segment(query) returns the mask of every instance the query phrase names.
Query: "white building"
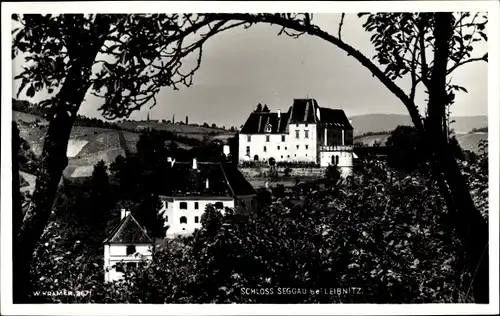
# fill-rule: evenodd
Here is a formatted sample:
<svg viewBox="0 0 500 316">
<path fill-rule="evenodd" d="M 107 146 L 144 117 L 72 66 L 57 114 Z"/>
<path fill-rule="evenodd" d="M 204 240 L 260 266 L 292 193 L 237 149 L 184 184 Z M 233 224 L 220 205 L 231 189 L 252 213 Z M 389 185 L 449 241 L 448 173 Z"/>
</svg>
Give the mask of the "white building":
<svg viewBox="0 0 500 316">
<path fill-rule="evenodd" d="M 165 187 L 166 194 L 160 196 L 163 202 L 163 208 L 159 211 L 164 211 L 165 223 L 168 227 L 167 232 L 167 237 L 174 237 L 193 233 L 196 228 L 201 228 L 201 217 L 209 203 L 217 209 L 224 211 L 226 207 L 234 209 L 235 212 L 250 213 L 256 209 L 256 192 L 239 171 L 236 165 L 228 163 L 199 162 L 194 158 L 192 163 L 180 162 L 170 159 L 173 178 Z"/>
<path fill-rule="evenodd" d="M 136 266 L 141 262 L 147 262 L 152 259 L 152 255 L 154 242 L 148 235 L 145 230 L 137 221 L 129 211 L 121 210 L 121 221 L 108 237 L 104 241 L 104 258 L 105 280 L 107 282 L 117 281 L 122 278 L 125 271 L 128 267 Z M 122 261 L 123 266 L 116 266 Z"/>
<path fill-rule="evenodd" d="M 330 165 L 336 165 L 340 167 L 344 176 L 352 174 L 353 158 L 353 128 L 343 110 L 320 107 L 315 99 L 295 99 L 288 112 L 283 113 L 279 110 L 275 112 L 254 111 L 250 115 L 241 130 L 239 136 L 239 161 L 267 161 L 272 158 L 278 162 L 308 162 L 317 164 L 323 167 Z"/>
</svg>

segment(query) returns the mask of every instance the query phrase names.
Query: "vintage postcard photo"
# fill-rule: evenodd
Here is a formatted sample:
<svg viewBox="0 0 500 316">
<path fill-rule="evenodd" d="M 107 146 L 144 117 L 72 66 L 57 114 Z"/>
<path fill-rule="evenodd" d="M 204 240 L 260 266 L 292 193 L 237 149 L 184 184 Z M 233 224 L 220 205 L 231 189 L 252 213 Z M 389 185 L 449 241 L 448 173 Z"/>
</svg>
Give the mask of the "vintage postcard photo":
<svg viewBox="0 0 500 316">
<path fill-rule="evenodd" d="M 2 315 L 134 314 L 179 315 L 300 314 L 498 314 L 498 196 L 499 98 L 498 61 L 499 5 L 497 1 L 356 2 L 79 2 L 2 3 L 2 148 L 1 267 Z"/>
</svg>

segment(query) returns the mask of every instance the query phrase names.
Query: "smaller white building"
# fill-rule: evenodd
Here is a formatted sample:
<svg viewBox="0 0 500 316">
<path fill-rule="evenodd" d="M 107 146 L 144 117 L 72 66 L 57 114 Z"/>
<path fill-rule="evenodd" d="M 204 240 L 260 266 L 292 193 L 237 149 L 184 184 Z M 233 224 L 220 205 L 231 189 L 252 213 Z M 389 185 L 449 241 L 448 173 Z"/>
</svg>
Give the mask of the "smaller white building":
<svg viewBox="0 0 500 316">
<path fill-rule="evenodd" d="M 148 235 L 145 230 L 137 221 L 130 212 L 126 210 L 121 210 L 121 221 L 108 237 L 104 241 L 104 258 L 105 282 L 111 282 L 120 280 L 127 268 L 136 266 L 142 262 L 148 262 L 152 260 L 154 242 Z M 116 266 L 122 261 L 123 267 Z"/>
<path fill-rule="evenodd" d="M 174 158 L 167 159 L 171 164 L 171 171 L 172 179 L 165 184 L 164 193 L 160 196 L 164 206 L 158 211 L 163 212 L 167 229 L 167 238 L 172 238 L 182 235 L 188 235 L 194 232 L 196 228 L 201 228 L 201 218 L 206 209 L 207 205 L 212 205 L 223 213 L 226 208 L 234 209 L 236 213 L 250 213 L 256 210 L 256 191 L 238 170 L 237 165 L 229 163 L 199 162 L 194 158 L 192 162 L 176 162 Z"/>
</svg>

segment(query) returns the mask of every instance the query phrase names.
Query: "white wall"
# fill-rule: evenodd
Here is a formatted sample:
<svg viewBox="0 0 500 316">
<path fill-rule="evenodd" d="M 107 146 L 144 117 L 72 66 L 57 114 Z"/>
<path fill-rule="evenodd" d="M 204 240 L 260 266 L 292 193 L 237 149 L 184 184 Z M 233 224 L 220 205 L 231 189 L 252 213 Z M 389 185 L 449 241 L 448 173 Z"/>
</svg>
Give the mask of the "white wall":
<svg viewBox="0 0 500 316">
<path fill-rule="evenodd" d="M 248 142 L 248 134 L 239 134 L 239 157 L 240 161 L 248 160 L 253 161 L 255 155 L 259 155 L 259 160 L 267 160 L 272 157 L 277 161 L 306 161 L 315 162 L 317 154 L 317 131 L 316 124 L 302 124 L 291 124 L 289 130 L 289 134 L 267 134 L 269 137 L 269 142 L 266 141 L 266 134 L 257 134 L 251 135 L 251 141 Z M 247 146 L 250 146 L 250 157 L 245 159 Z M 305 130 L 309 131 L 307 140 L 305 137 Z M 299 130 L 299 139 L 296 138 L 296 130 Z M 285 135 L 285 142 L 282 141 L 282 135 Z M 265 145 L 266 151 L 263 150 Z"/>
<path fill-rule="evenodd" d="M 271 157 L 278 161 L 286 160 L 286 154 L 285 147 L 287 147 L 288 135 L 282 134 L 268 134 L 269 138 L 269 142 L 266 142 L 266 134 L 261 134 L 251 135 L 251 140 L 252 141 L 248 142 L 247 135 L 239 134 L 239 160 L 249 160 L 253 161 L 255 155 L 259 155 L 259 160 L 262 161 L 263 159 L 267 160 Z M 247 153 L 245 148 L 250 145 L 250 158 L 244 159 Z M 285 135 L 285 142 L 282 141 L 282 135 Z M 264 151 L 264 146 L 266 147 L 266 151 Z M 280 158 L 283 154 L 284 158 Z"/>
<path fill-rule="evenodd" d="M 165 201 L 164 206 L 161 210 L 165 210 L 164 216 L 167 216 L 165 224 L 171 226 L 167 231 L 167 237 L 171 238 L 180 235 L 192 234 L 196 228 L 201 228 L 201 216 L 205 211 L 207 204 L 214 204 L 217 202 L 222 202 L 224 207 L 234 208 L 235 204 L 233 199 L 229 199 L 225 197 L 221 197 L 220 199 L 205 199 L 201 198 L 196 200 L 192 198 L 188 199 L 178 198 L 174 198 L 173 202 Z M 180 209 L 180 202 L 187 202 L 187 209 Z M 188 223 L 179 223 L 182 216 L 186 217 Z M 196 201 L 198 204 L 198 209 L 195 208 Z M 196 215 L 198 218 L 198 223 L 195 222 Z M 220 210 L 224 213 L 224 209 Z"/>
<path fill-rule="evenodd" d="M 338 165 L 342 171 L 342 175 L 345 176 L 352 175 L 353 159 L 353 151 L 321 151 L 320 154 L 320 167 L 326 167 L 331 165 L 332 160 L 332 156 L 339 155 L 339 161 Z"/>
<path fill-rule="evenodd" d="M 299 161 L 316 162 L 317 150 L 317 129 L 316 124 L 289 124 L 289 145 L 288 147 L 290 156 L 289 161 Z M 305 130 L 309 131 L 308 138 L 305 138 Z M 296 138 L 296 131 L 299 131 L 299 139 Z"/>
<path fill-rule="evenodd" d="M 125 262 L 135 262 L 148 261 L 152 259 L 152 245 L 148 244 L 130 244 L 135 245 L 136 249 L 136 253 L 141 254 L 137 256 L 133 254 L 129 255 L 126 254 L 126 249 L 129 244 L 105 244 L 104 249 L 104 260 L 105 278 L 105 282 L 109 282 L 118 280 L 123 277 L 123 273 L 116 271 L 114 267 L 116 264 L 122 261 Z"/>
</svg>

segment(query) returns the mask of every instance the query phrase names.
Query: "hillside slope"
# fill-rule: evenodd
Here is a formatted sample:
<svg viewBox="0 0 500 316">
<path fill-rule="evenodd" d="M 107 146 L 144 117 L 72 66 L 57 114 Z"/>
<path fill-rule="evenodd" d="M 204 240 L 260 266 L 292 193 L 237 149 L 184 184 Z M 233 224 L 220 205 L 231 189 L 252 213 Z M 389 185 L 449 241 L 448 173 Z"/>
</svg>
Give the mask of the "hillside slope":
<svg viewBox="0 0 500 316">
<path fill-rule="evenodd" d="M 354 130 L 354 135 L 361 135 L 370 132 L 382 132 L 386 131 L 390 132 L 400 125 L 409 125 L 414 126 L 409 115 L 389 114 L 369 114 L 367 115 L 354 116 L 350 117 Z M 451 124 L 451 128 L 455 130 L 456 133 L 469 133 L 474 128 L 488 127 L 488 116 L 468 116 L 466 117 L 451 117 L 455 122 Z"/>
<path fill-rule="evenodd" d="M 67 168 L 63 172 L 64 176 L 70 178 L 86 177 L 91 175 L 94 165 L 101 160 L 104 160 L 106 164 L 110 164 L 120 155 L 124 155 L 128 151 L 132 153 L 136 151 L 136 145 L 139 139 L 141 132 L 138 130 L 142 127 L 146 127 L 169 131 L 181 136 L 202 140 L 205 136 L 211 139 L 215 139 L 231 137 L 235 134 L 217 129 L 186 125 L 167 124 L 150 122 L 127 122 L 121 126 L 132 129 L 138 128 L 137 132 L 94 127 L 74 126 L 71 132 L 70 139 L 68 143 L 67 155 L 69 160 Z M 40 156 L 42 152 L 43 144 L 43 138 L 46 134 L 48 126 L 48 121 L 39 116 L 16 111 L 13 111 L 13 119 L 18 125 L 20 132 L 20 136 L 28 142 L 34 154 Z M 178 147 L 188 150 L 192 148 L 192 146 L 181 141 L 173 141 Z"/>
<path fill-rule="evenodd" d="M 124 143 L 120 141 L 120 133 L 125 141 L 128 149 L 135 152 L 135 146 L 139 138 L 140 133 L 130 132 L 124 132 L 111 129 L 88 127 L 74 126 L 71 132 L 67 153 L 69 161 L 67 167 L 62 174 L 66 177 L 79 177 L 91 175 L 94 166 L 99 160 L 104 160 L 108 165 L 113 162 L 118 155 L 125 155 Z M 13 119 L 18 125 L 20 132 L 20 136 L 28 142 L 34 154 L 40 156 L 42 152 L 43 144 L 43 139 L 47 131 L 47 121 L 39 116 L 13 111 Z"/>
</svg>

